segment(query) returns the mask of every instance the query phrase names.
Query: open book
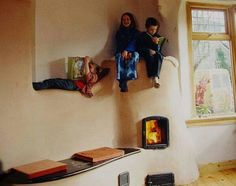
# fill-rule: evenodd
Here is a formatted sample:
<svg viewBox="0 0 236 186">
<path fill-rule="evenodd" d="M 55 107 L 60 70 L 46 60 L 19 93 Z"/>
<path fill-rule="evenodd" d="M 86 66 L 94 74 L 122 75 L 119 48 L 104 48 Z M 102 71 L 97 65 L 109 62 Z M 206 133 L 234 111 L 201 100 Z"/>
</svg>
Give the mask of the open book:
<svg viewBox="0 0 236 186">
<path fill-rule="evenodd" d="M 164 37 L 159 37 L 158 40 L 159 38 L 158 44 L 161 48 L 162 46 L 166 40 L 166 38 Z"/>
<path fill-rule="evenodd" d="M 84 68 L 84 64 L 83 57 L 68 57 L 68 79 L 74 80 L 79 79 L 83 79 L 85 75 Z"/>
</svg>

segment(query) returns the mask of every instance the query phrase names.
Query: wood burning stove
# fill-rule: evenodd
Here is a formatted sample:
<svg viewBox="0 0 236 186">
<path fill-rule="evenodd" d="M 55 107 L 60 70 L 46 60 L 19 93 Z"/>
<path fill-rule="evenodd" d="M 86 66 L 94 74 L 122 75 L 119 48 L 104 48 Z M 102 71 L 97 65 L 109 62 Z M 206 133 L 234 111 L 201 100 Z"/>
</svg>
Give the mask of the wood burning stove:
<svg viewBox="0 0 236 186">
<path fill-rule="evenodd" d="M 149 116 L 151 117 L 147 117 L 142 120 L 142 144 L 143 148 L 148 149 L 163 149 L 169 146 L 169 122 L 168 118 L 160 116 Z"/>
</svg>

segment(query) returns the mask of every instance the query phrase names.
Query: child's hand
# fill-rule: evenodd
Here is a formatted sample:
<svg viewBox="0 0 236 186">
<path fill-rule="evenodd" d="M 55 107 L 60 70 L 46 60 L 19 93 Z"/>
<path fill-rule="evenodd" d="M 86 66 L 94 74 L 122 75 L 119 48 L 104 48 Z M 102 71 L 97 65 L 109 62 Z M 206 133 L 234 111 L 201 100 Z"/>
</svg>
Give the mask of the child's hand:
<svg viewBox="0 0 236 186">
<path fill-rule="evenodd" d="M 132 57 L 132 53 L 130 51 L 128 54 L 128 59 L 131 59 Z"/>
<path fill-rule="evenodd" d="M 128 51 L 124 50 L 122 53 L 122 57 L 125 59 L 128 59 Z"/>
<path fill-rule="evenodd" d="M 156 51 L 151 49 L 149 49 L 149 52 L 151 56 L 155 55 L 156 53 Z"/>
<path fill-rule="evenodd" d="M 152 40 L 155 44 L 158 44 L 159 40 L 159 38 L 157 37 L 153 37 Z"/>
<path fill-rule="evenodd" d="M 90 61 L 90 57 L 89 56 L 85 56 L 84 59 L 84 61 L 87 65 Z"/>
<path fill-rule="evenodd" d="M 125 61 L 127 64 L 132 57 L 132 53 L 130 52 L 128 52 L 126 59 L 125 57 Z"/>
<path fill-rule="evenodd" d="M 85 56 L 83 60 L 84 62 L 84 70 L 85 74 L 88 74 L 90 70 L 89 64 L 90 60 L 90 57 L 89 56 Z"/>
</svg>

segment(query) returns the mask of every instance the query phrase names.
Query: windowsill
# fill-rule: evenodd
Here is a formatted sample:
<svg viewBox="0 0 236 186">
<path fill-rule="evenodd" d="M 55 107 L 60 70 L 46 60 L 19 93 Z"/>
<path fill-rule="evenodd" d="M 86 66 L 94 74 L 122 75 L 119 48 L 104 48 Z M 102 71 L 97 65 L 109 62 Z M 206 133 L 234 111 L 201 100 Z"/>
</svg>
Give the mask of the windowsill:
<svg viewBox="0 0 236 186">
<path fill-rule="evenodd" d="M 232 124 L 236 124 L 236 113 L 235 115 L 219 116 L 208 118 L 192 119 L 186 120 L 186 123 L 187 127 L 203 126 L 207 126 L 222 125 Z"/>
</svg>

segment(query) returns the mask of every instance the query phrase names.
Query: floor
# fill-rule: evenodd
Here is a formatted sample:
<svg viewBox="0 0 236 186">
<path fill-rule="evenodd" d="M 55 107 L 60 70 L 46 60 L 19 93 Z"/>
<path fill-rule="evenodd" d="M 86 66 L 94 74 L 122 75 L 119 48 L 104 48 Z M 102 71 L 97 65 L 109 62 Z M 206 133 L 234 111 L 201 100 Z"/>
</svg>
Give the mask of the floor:
<svg viewBox="0 0 236 186">
<path fill-rule="evenodd" d="M 197 181 L 193 183 L 185 185 L 180 185 L 183 186 L 236 186 L 236 168 L 232 168 L 234 169 L 223 170 L 216 172 L 210 173 L 206 173 L 203 175 L 201 175 Z"/>
</svg>

